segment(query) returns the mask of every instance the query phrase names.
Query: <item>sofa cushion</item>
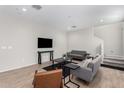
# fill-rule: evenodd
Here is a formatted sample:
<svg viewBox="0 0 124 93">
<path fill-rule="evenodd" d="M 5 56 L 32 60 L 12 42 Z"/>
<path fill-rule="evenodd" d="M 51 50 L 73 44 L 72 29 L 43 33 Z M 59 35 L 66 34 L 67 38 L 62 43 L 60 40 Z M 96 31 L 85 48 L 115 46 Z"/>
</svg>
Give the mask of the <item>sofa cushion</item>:
<svg viewBox="0 0 124 93">
<path fill-rule="evenodd" d="M 88 60 L 85 60 L 82 66 L 82 67 L 86 67 L 87 69 L 88 64 L 92 62 L 92 60 L 90 59 L 86 59 Z"/>
<path fill-rule="evenodd" d="M 82 55 L 86 54 L 86 51 L 82 51 L 72 50 L 71 53 L 73 54 L 77 54 Z"/>
<path fill-rule="evenodd" d="M 70 54 L 70 56 L 78 57 L 82 57 L 82 55 L 78 54 Z"/>
<path fill-rule="evenodd" d="M 95 57 L 92 61 L 93 62 L 90 62 L 87 66 L 87 68 L 91 68 L 93 72 L 94 65 L 98 63 L 95 62 L 98 62 L 99 58 L 99 55 Z"/>
<path fill-rule="evenodd" d="M 99 58 L 99 56 L 96 56 L 93 60 L 92 62 L 94 63 L 98 62 Z"/>
<path fill-rule="evenodd" d="M 73 50 L 72 51 L 67 53 L 67 56 L 73 59 L 77 59 L 84 60 L 86 58 L 87 54 L 87 52 L 85 51 Z"/>
</svg>

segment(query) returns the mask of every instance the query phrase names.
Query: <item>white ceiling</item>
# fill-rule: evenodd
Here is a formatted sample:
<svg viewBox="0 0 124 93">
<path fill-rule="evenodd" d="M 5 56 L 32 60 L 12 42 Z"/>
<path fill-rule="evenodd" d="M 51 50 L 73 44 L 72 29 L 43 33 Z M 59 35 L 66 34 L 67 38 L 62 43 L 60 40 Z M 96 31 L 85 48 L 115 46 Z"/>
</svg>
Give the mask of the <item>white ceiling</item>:
<svg viewBox="0 0 124 93">
<path fill-rule="evenodd" d="M 76 30 L 80 29 L 84 29 L 84 28 L 96 26 L 112 23 L 119 22 L 124 20 L 124 6 L 111 5 L 107 6 L 99 5 L 44 5 L 41 10 L 36 10 L 29 5 L 20 5 L 12 6 L 8 5 L 10 6 L 0 6 L 0 13 L 4 14 L 8 14 L 13 16 L 17 16 L 25 19 L 29 19 L 33 21 L 35 21 L 41 24 L 46 25 L 49 27 L 66 31 L 70 31 L 75 29 L 72 29 L 72 26 L 76 26 Z M 22 8 L 26 8 L 27 10 L 26 12 L 22 11 Z M 100 22 L 100 20 L 103 20 L 103 22 Z"/>
</svg>

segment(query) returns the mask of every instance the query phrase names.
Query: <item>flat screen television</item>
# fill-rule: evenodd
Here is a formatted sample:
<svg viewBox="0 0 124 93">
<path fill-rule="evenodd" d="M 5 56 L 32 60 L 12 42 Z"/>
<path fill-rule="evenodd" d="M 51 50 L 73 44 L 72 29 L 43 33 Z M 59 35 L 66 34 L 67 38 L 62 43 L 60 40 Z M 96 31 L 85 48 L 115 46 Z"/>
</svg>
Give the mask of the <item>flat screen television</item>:
<svg viewBox="0 0 124 93">
<path fill-rule="evenodd" d="M 52 44 L 53 42 L 52 41 L 54 40 L 47 38 L 38 38 L 38 48 L 52 48 Z"/>
</svg>

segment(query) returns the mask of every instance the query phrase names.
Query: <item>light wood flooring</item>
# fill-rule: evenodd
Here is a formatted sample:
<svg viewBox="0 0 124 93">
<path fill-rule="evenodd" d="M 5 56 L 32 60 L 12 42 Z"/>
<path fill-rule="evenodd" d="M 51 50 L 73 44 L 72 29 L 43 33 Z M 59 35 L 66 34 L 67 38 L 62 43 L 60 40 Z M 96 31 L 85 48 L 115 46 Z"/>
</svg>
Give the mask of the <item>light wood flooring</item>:
<svg viewBox="0 0 124 93">
<path fill-rule="evenodd" d="M 50 62 L 46 63 L 45 63 L 41 65 L 38 65 L 38 64 L 22 68 L 18 69 L 5 72 L 1 73 L 0 74 L 0 88 L 31 88 L 33 87 L 32 84 L 34 73 L 35 70 L 37 69 L 41 71 L 46 71 L 42 69 L 42 68 L 51 64 Z M 124 88 L 124 71 L 117 70 L 104 67 L 100 67 L 100 68 L 97 74 L 94 78 L 92 82 L 90 83 L 89 84 L 84 81 L 79 79 L 75 77 L 71 80 L 77 83 L 82 87 L 80 88 L 121 88 L 119 87 Z M 73 88 L 74 88 L 76 87 L 72 84 L 69 84 L 67 85 Z"/>
</svg>

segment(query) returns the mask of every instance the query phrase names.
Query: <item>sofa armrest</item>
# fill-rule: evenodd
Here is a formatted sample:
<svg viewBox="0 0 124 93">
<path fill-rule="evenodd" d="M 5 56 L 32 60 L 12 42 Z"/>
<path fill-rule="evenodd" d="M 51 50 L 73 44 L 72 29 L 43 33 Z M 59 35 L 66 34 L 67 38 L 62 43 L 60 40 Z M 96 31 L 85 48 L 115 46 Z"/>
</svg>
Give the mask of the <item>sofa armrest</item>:
<svg viewBox="0 0 124 93">
<path fill-rule="evenodd" d="M 92 69 L 87 67 L 80 68 L 83 70 L 88 72 L 86 73 L 92 73 Z"/>
<path fill-rule="evenodd" d="M 88 62 L 87 68 L 90 68 L 92 71 L 93 73 L 94 68 L 93 70 L 94 66 L 94 65 L 91 61 L 89 64 Z"/>
<path fill-rule="evenodd" d="M 76 70 L 71 70 L 72 75 L 73 75 L 88 82 L 92 81 L 93 72 L 92 71 L 90 68 L 79 68 Z"/>
</svg>

